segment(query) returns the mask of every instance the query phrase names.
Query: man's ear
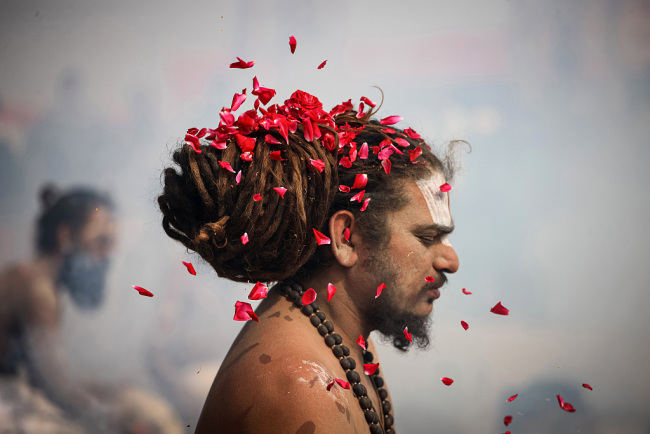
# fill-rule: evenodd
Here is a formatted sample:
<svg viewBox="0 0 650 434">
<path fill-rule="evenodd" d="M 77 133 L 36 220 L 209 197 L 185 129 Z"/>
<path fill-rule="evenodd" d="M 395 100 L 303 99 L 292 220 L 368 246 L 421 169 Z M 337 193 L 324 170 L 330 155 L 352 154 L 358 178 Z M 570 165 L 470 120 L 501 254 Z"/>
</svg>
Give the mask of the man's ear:
<svg viewBox="0 0 650 434">
<path fill-rule="evenodd" d="M 64 224 L 62 224 L 57 227 L 56 233 L 57 239 L 58 253 L 65 253 L 69 251 L 72 247 L 73 242 L 72 237 L 72 233 L 70 227 Z"/>
<path fill-rule="evenodd" d="M 329 220 L 329 230 L 331 242 L 330 245 L 332 254 L 336 259 L 339 264 L 345 267 L 352 267 L 359 260 L 358 251 L 361 241 L 361 236 L 355 223 L 355 217 L 350 211 L 342 210 L 333 214 Z"/>
</svg>

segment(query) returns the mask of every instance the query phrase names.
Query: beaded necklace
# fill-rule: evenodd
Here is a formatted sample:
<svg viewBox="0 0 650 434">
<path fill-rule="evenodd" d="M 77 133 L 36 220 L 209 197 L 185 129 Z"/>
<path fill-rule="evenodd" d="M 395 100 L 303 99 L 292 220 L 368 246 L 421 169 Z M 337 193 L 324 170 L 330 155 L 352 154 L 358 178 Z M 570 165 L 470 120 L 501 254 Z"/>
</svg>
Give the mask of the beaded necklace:
<svg viewBox="0 0 650 434">
<path fill-rule="evenodd" d="M 346 377 L 352 387 L 352 391 L 357 398 L 364 413 L 365 418 L 369 425 L 371 434 L 395 434 L 395 430 L 392 428 L 394 421 L 391 411 L 391 406 L 387 392 L 383 387 L 384 381 L 379 375 L 379 369 L 371 376 L 371 380 L 374 385 L 381 400 L 381 406 L 380 410 L 383 416 L 383 423 L 380 424 L 380 418 L 375 411 L 371 400 L 367 395 L 366 387 L 361 384 L 361 378 L 355 370 L 356 364 L 355 360 L 351 357 L 349 348 L 342 344 L 342 337 L 334 331 L 334 324 L 327 319 L 324 313 L 318 309 L 318 303 L 314 301 L 307 305 L 303 305 L 302 296 L 305 292 L 301 285 L 294 282 L 286 282 L 275 285 L 279 292 L 297 307 L 309 318 L 311 323 L 324 338 L 325 344 L 332 349 L 333 354 L 338 358 L 341 366 L 346 372 Z M 364 350 L 363 355 L 364 363 L 372 363 L 373 355 L 370 351 Z"/>
</svg>

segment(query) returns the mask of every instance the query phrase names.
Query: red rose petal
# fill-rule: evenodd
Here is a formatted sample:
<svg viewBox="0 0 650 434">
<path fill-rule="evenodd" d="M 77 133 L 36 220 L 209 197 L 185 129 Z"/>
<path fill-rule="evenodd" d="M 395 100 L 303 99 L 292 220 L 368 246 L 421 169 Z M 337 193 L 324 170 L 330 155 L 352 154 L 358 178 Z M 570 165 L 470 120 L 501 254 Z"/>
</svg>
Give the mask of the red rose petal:
<svg viewBox="0 0 650 434">
<path fill-rule="evenodd" d="M 232 101 L 230 110 L 235 111 L 241 106 L 246 99 L 246 89 L 242 89 L 242 94 L 239 94 L 235 93 L 235 94 Z"/>
<path fill-rule="evenodd" d="M 365 187 L 368 181 L 368 177 L 367 174 L 356 174 L 355 179 L 351 189 L 361 189 Z"/>
<path fill-rule="evenodd" d="M 282 197 L 280 198 L 284 198 L 285 192 L 286 194 L 287 189 L 283 187 L 274 187 L 276 188 L 272 188 Z"/>
<path fill-rule="evenodd" d="M 356 339 L 357 344 L 365 350 L 367 350 L 366 343 L 362 335 L 360 334 L 357 340 Z"/>
<path fill-rule="evenodd" d="M 346 168 L 351 168 L 352 166 L 352 164 L 349 158 L 350 157 L 343 157 L 338 163 Z"/>
<path fill-rule="evenodd" d="M 506 402 L 510 402 L 515 400 L 518 396 L 518 394 L 514 394 L 516 395 L 513 395 L 506 400 Z"/>
<path fill-rule="evenodd" d="M 465 289 L 467 288 L 462 288 L 462 290 L 463 294 L 470 295 L 473 293 L 469 291 Z"/>
<path fill-rule="evenodd" d="M 245 152 L 240 155 L 240 158 L 245 161 L 250 162 L 253 160 L 253 155 L 255 155 L 251 152 Z"/>
<path fill-rule="evenodd" d="M 363 364 L 364 369 L 364 373 L 367 375 L 373 375 L 377 370 L 379 366 L 379 363 L 374 363 L 376 364 Z"/>
<path fill-rule="evenodd" d="M 560 408 L 568 412 L 574 412 L 577 410 L 569 403 L 564 401 L 562 397 L 559 394 L 555 396 L 557 397 Z"/>
<path fill-rule="evenodd" d="M 349 241 L 350 237 L 350 229 L 346 227 L 344 231 L 344 239 L 347 241 Z"/>
<path fill-rule="evenodd" d="M 467 322 L 463 321 L 461 321 L 461 326 L 462 326 L 464 330 L 468 330 L 469 326 Z"/>
<path fill-rule="evenodd" d="M 383 160 L 381 164 L 385 171 L 387 175 L 390 175 L 391 165 L 391 164 L 390 160 L 386 159 L 387 160 Z"/>
<path fill-rule="evenodd" d="M 307 305 L 312 303 L 312 302 L 316 300 L 317 296 L 317 295 L 316 291 L 312 288 L 308 288 L 305 292 L 302 297 L 302 301 L 303 305 Z"/>
<path fill-rule="evenodd" d="M 500 315 L 509 315 L 509 310 L 503 306 L 502 307 L 501 302 L 499 302 L 489 311 L 491 312 Z"/>
<path fill-rule="evenodd" d="M 295 51 L 297 42 L 295 37 L 294 36 L 293 34 L 292 36 L 291 34 L 289 43 L 291 52 L 293 54 Z"/>
<path fill-rule="evenodd" d="M 193 263 L 182 261 L 183 265 L 185 265 L 189 273 L 193 275 L 196 275 L 196 272 L 192 264 Z"/>
<path fill-rule="evenodd" d="M 397 123 L 401 121 L 403 118 L 400 116 L 394 115 L 396 116 L 390 116 L 380 120 L 380 124 L 383 125 L 392 125 Z"/>
<path fill-rule="evenodd" d="M 233 320 L 240 321 L 244 321 L 253 320 L 259 322 L 258 318 L 254 312 L 251 305 L 246 302 L 237 301 L 235 305 L 235 314 Z"/>
<path fill-rule="evenodd" d="M 442 377 L 441 380 L 444 385 L 449 386 L 454 382 L 454 380 L 448 377 Z"/>
<path fill-rule="evenodd" d="M 374 108 L 375 106 L 376 108 L 376 103 L 375 103 L 366 97 L 362 96 L 360 99 L 365 103 L 370 106 Z"/>
<path fill-rule="evenodd" d="M 360 210 L 362 212 L 366 210 L 368 206 L 369 202 L 372 199 L 370 198 L 366 198 Z"/>
<path fill-rule="evenodd" d="M 415 149 L 407 151 L 410 159 L 412 162 L 422 154 L 422 151 L 420 146 L 419 146 L 415 148 Z"/>
<path fill-rule="evenodd" d="M 367 159 L 368 157 L 368 145 L 365 141 L 360 148 L 358 152 L 358 157 L 361 159 Z"/>
<path fill-rule="evenodd" d="M 282 142 L 270 134 L 266 134 L 264 139 L 266 143 L 273 144 L 281 144 Z"/>
<path fill-rule="evenodd" d="M 410 342 L 412 342 L 412 334 L 408 332 L 408 327 L 405 327 L 404 332 L 405 339 L 409 341 Z"/>
<path fill-rule="evenodd" d="M 382 283 L 378 286 L 377 291 L 377 295 L 374 297 L 377 298 L 381 295 L 382 290 L 386 288 L 386 287 L 385 283 Z"/>
<path fill-rule="evenodd" d="M 397 144 L 402 147 L 406 147 L 410 146 L 410 144 L 407 140 L 400 137 L 397 137 L 394 139 Z"/>
<path fill-rule="evenodd" d="M 218 161 L 219 165 L 224 169 L 230 171 L 230 172 L 235 173 L 235 172 L 231 166 L 232 165 L 228 162 L 222 161 Z"/>
<path fill-rule="evenodd" d="M 335 294 L 337 289 L 333 284 L 329 283 L 328 282 L 327 293 L 327 297 L 328 295 L 327 301 L 330 302 L 332 298 Z"/>
<path fill-rule="evenodd" d="M 240 238 L 243 245 L 247 244 L 249 242 L 249 238 L 247 234 L 248 233 L 244 233 Z"/>
<path fill-rule="evenodd" d="M 253 196 L 253 200 L 255 201 L 259 201 L 263 199 L 262 198 L 261 194 L 258 193 Z"/>
<path fill-rule="evenodd" d="M 286 161 L 286 159 L 283 159 L 281 156 L 281 151 L 277 150 L 279 151 L 274 151 L 270 152 L 270 158 L 277 161 Z"/>
<path fill-rule="evenodd" d="M 426 278 L 425 276 L 425 281 L 430 282 L 430 283 L 435 282 L 435 278 L 432 276 L 427 276 Z"/>
<path fill-rule="evenodd" d="M 351 201 L 357 201 L 361 203 L 362 200 L 365 193 L 365 190 L 363 190 L 353 196 L 350 200 Z"/>
<path fill-rule="evenodd" d="M 512 421 L 513 417 L 510 415 L 504 417 L 504 421 L 503 421 L 505 426 L 507 427 Z"/>
<path fill-rule="evenodd" d="M 317 69 L 322 69 L 326 64 L 327 60 L 324 61 L 319 65 Z"/>
<path fill-rule="evenodd" d="M 394 129 L 390 128 L 385 128 L 384 127 L 383 132 L 387 134 L 393 134 L 397 132 Z"/>
<path fill-rule="evenodd" d="M 344 193 L 349 193 L 350 191 L 350 187 L 344 185 L 340 185 L 339 188 L 340 191 Z"/>
<path fill-rule="evenodd" d="M 236 178 L 236 184 L 238 185 L 241 181 L 241 170 L 237 173 Z"/>
<path fill-rule="evenodd" d="M 318 159 L 314 159 L 310 160 L 311 165 L 317 169 L 318 171 L 322 173 L 325 167 L 325 163 L 322 160 Z"/>
<path fill-rule="evenodd" d="M 451 190 L 452 188 L 452 186 L 447 183 L 445 183 L 439 187 L 442 192 L 447 192 Z"/>
<path fill-rule="evenodd" d="M 331 242 L 330 238 L 313 228 L 313 231 L 318 245 L 321 245 L 330 244 Z"/>
<path fill-rule="evenodd" d="M 350 389 L 350 387 L 349 382 L 347 382 L 343 380 L 336 378 L 335 380 L 339 385 L 345 389 Z"/>
<path fill-rule="evenodd" d="M 140 295 L 149 297 L 153 297 L 154 295 L 154 294 L 147 290 L 139 286 L 133 285 L 132 286 L 133 288 L 138 291 Z"/>
<path fill-rule="evenodd" d="M 422 137 L 412 129 L 410 128 L 408 128 L 404 130 L 404 133 L 408 136 L 413 139 L 419 139 Z"/>
<path fill-rule="evenodd" d="M 255 143 L 255 138 L 249 137 L 247 137 L 241 134 L 235 134 L 235 138 L 238 145 L 241 148 L 242 152 L 250 152 L 254 151 Z"/>
<path fill-rule="evenodd" d="M 237 56 L 238 62 L 232 63 L 230 64 L 230 68 L 244 69 L 251 68 L 255 63 L 255 61 L 253 61 L 247 62 L 238 57 Z"/>
<path fill-rule="evenodd" d="M 265 298 L 267 298 L 267 293 L 268 289 L 265 285 L 258 281 L 255 285 L 251 291 L 251 292 L 248 297 L 249 299 L 254 300 L 259 300 Z"/>
<path fill-rule="evenodd" d="M 588 385 L 590 384 L 584 383 L 583 382 L 582 387 L 590 390 L 593 391 L 593 390 L 592 386 Z"/>
</svg>

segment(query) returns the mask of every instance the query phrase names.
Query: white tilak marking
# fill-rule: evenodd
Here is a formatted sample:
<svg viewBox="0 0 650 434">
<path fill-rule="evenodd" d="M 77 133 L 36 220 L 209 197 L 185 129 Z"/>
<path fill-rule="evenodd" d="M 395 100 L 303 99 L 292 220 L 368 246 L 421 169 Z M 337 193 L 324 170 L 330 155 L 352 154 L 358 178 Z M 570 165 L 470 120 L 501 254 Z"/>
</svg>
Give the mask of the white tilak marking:
<svg viewBox="0 0 650 434">
<path fill-rule="evenodd" d="M 448 192 L 444 192 L 440 191 L 440 186 L 446 182 L 441 173 L 435 172 L 430 178 L 416 181 L 416 184 L 419 188 L 426 202 L 434 224 L 439 224 L 447 226 L 452 226 L 452 218 L 450 213 Z M 442 245 L 452 246 L 446 233 L 441 238 Z"/>
</svg>

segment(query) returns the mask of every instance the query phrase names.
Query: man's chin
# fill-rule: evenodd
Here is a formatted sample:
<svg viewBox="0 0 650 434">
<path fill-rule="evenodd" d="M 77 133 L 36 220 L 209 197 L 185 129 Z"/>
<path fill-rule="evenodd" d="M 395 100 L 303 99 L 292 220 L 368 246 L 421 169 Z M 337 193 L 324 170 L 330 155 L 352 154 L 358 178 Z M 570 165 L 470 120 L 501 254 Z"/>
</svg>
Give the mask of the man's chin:
<svg viewBox="0 0 650 434">
<path fill-rule="evenodd" d="M 430 342 L 429 334 L 432 321 L 430 313 L 424 315 L 412 315 L 414 314 L 405 315 L 400 318 L 392 318 L 383 321 L 376 328 L 380 335 L 380 339 L 384 342 L 391 343 L 397 349 L 402 352 L 407 352 L 412 346 L 422 350 L 428 349 Z M 404 332 L 404 327 L 408 327 L 408 331 L 411 335 L 412 342 L 406 339 Z"/>
</svg>

